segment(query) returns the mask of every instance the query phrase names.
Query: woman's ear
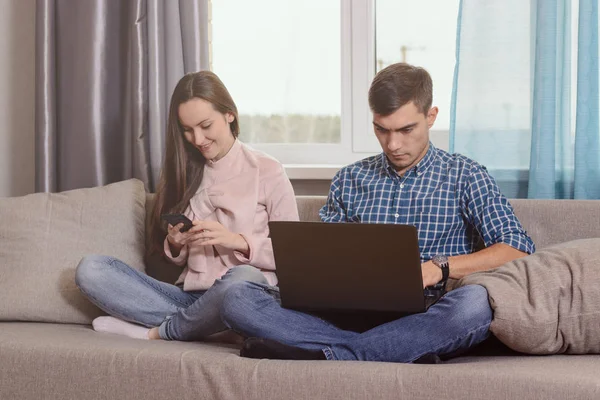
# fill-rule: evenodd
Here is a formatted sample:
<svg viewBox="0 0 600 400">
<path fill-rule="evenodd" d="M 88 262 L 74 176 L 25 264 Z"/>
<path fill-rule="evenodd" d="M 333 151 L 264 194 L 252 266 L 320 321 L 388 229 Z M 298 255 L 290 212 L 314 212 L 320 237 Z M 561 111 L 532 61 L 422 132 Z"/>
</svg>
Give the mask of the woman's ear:
<svg viewBox="0 0 600 400">
<path fill-rule="evenodd" d="M 228 123 L 232 123 L 233 122 L 235 118 L 233 114 L 229 113 L 226 113 L 226 119 Z"/>
</svg>

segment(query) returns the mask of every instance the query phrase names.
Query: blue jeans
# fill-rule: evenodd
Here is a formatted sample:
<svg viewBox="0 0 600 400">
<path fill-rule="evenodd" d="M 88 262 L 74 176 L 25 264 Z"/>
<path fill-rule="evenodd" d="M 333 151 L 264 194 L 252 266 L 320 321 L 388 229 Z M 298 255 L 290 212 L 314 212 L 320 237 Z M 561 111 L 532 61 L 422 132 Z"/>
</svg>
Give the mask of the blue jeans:
<svg viewBox="0 0 600 400">
<path fill-rule="evenodd" d="M 478 344 L 488 337 L 492 314 L 486 289 L 478 285 L 465 286 L 449 292 L 424 313 L 414 314 L 381 325 L 362 333 L 343 330 L 315 316 L 281 307 L 278 289 L 267 285 L 247 282 L 237 282 L 230 286 L 223 302 L 222 317 L 227 326 L 246 336 L 270 339 L 289 345 L 309 350 L 322 350 L 328 360 L 354 360 L 410 363 L 425 355 L 435 354 L 440 356 L 456 354 Z"/>
<path fill-rule="evenodd" d="M 93 255 L 85 257 L 81 260 L 77 268 L 75 280 L 82 293 L 93 303 L 110 315 L 148 327 L 159 327 L 159 334 L 162 339 L 188 341 L 199 340 L 215 333 L 228 329 L 223 323 L 220 314 L 224 294 L 232 283 L 239 280 L 250 281 L 267 284 L 266 278 L 259 270 L 251 266 L 238 266 L 230 269 L 222 278 L 215 281 L 214 285 L 207 290 L 185 292 L 180 287 L 156 280 L 130 267 L 114 257 Z"/>
</svg>

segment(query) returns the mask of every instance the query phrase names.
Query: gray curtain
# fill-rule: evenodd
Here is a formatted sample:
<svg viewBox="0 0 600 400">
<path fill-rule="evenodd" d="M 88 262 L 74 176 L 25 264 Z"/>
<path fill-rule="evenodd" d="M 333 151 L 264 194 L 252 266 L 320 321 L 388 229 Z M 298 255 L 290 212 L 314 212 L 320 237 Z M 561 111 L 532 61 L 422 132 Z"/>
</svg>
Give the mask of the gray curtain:
<svg viewBox="0 0 600 400">
<path fill-rule="evenodd" d="M 208 68 L 208 0 L 37 0 L 36 11 L 36 191 L 53 192 L 102 185 L 134 177 L 144 181 L 149 192 L 155 190 L 163 155 L 167 111 L 171 93 L 176 83 L 184 73 Z"/>
</svg>

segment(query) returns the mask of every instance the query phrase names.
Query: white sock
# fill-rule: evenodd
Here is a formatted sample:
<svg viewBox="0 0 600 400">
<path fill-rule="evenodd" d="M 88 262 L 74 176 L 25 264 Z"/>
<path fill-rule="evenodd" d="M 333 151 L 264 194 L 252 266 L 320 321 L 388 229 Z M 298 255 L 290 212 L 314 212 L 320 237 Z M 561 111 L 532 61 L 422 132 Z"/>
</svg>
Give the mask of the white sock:
<svg viewBox="0 0 600 400">
<path fill-rule="evenodd" d="M 121 320 L 117 318 L 109 316 L 104 316 L 102 317 L 98 317 L 92 321 L 93 329 L 98 332 L 112 333 L 126 336 L 137 339 L 149 339 L 148 335 L 149 329 L 145 327 Z"/>
</svg>

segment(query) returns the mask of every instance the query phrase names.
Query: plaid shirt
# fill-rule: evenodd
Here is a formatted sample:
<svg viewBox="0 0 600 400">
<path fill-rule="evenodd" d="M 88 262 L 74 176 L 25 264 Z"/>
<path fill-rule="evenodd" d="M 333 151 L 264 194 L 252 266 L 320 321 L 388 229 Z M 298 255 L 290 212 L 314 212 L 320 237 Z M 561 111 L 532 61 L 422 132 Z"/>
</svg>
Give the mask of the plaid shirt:
<svg viewBox="0 0 600 400">
<path fill-rule="evenodd" d="M 364 159 L 341 169 L 333 179 L 326 205 L 320 211 L 320 217 L 325 222 L 341 222 L 399 224 L 413 225 L 417 228 L 422 262 L 429 260 L 436 254 L 451 256 L 474 253 L 481 239 L 486 247 L 498 243 L 504 243 L 529 254 L 535 251 L 534 243 L 527 234 L 514 214 L 512 207 L 484 166 L 459 154 L 451 154 L 436 148 L 430 142 L 430 147 L 424 158 L 401 177 L 394 170 L 384 153 Z"/>
</svg>

